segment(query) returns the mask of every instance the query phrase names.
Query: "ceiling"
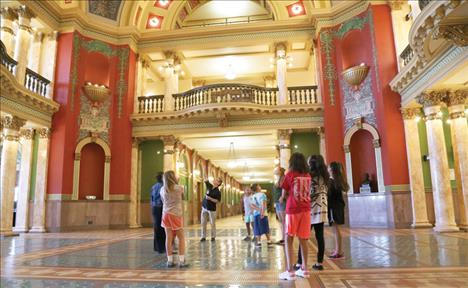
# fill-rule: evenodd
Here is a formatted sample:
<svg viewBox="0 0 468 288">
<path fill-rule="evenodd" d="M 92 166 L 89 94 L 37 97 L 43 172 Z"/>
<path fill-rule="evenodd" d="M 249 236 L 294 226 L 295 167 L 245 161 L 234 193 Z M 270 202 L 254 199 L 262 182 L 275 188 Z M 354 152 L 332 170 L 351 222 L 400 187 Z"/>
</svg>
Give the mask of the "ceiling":
<svg viewBox="0 0 468 288">
<path fill-rule="evenodd" d="M 209 160 L 216 166 L 227 172 L 238 181 L 244 183 L 264 183 L 273 181 L 273 171 L 277 154 L 276 146 L 277 142 L 276 130 L 262 130 L 260 131 L 245 131 L 184 135 L 179 137 L 182 143 L 195 150 L 204 158 Z M 237 167 L 232 167 L 229 163 L 234 161 L 237 162 Z M 234 151 L 234 155 L 230 150 L 231 143 L 233 143 Z M 251 177 L 249 180 L 243 179 L 247 174 Z"/>
</svg>

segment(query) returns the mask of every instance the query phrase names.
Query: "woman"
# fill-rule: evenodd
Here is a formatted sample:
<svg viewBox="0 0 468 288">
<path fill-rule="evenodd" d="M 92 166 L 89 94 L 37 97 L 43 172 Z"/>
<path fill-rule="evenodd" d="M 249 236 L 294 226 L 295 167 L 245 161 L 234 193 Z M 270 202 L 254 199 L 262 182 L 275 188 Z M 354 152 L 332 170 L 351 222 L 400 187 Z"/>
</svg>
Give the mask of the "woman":
<svg viewBox="0 0 468 288">
<path fill-rule="evenodd" d="M 344 255 L 342 249 L 340 226 L 345 223 L 345 218 L 344 214 L 345 204 L 343 197 L 343 193 L 345 193 L 349 190 L 349 186 L 343 174 L 343 168 L 341 164 L 337 162 L 332 162 L 329 167 L 329 172 L 331 176 L 330 183 L 329 181 L 328 200 L 329 213 L 328 216 L 330 225 L 333 229 L 334 233 L 335 244 L 335 248 L 331 255 L 327 258 L 332 259 L 337 259 L 344 258 Z"/>
<path fill-rule="evenodd" d="M 325 249 L 324 234 L 324 224 L 328 219 L 327 195 L 329 179 L 329 174 L 323 158 L 321 155 L 313 155 L 308 158 L 308 163 L 312 180 L 310 188 L 311 198 L 311 204 L 310 219 L 312 227 L 314 230 L 318 248 L 317 261 L 312 267 L 315 270 L 323 270 L 323 261 Z M 299 261 L 297 266 L 302 264 L 302 261 Z M 301 251 L 297 254 L 301 256 Z M 299 260 L 302 259 L 298 257 Z M 299 269 L 296 273 L 300 271 Z"/>
<path fill-rule="evenodd" d="M 159 253 L 165 253 L 165 242 L 166 236 L 164 228 L 161 225 L 162 218 L 163 204 L 160 195 L 160 190 L 163 185 L 163 172 L 156 174 L 156 183 L 152 186 L 151 193 L 151 201 L 153 221 L 154 234 L 153 249 Z"/>
<path fill-rule="evenodd" d="M 162 225 L 165 229 L 166 235 L 166 251 L 168 260 L 167 267 L 171 268 L 175 266 L 173 256 L 173 252 L 172 248 L 174 235 L 179 241 L 179 268 L 184 268 L 189 266 L 185 261 L 185 239 L 183 227 L 183 201 L 184 187 L 178 184 L 178 180 L 175 175 L 174 171 L 166 171 L 163 176 L 163 181 L 164 185 L 161 189 L 160 193 L 163 204 L 163 210 Z"/>
<path fill-rule="evenodd" d="M 307 269 L 307 255 L 308 251 L 307 242 L 310 236 L 310 192 L 311 178 L 307 170 L 307 166 L 304 155 L 300 153 L 293 153 L 289 161 L 289 170 L 284 179 L 282 185 L 283 193 L 279 200 L 282 204 L 286 199 L 285 221 L 286 239 L 285 243 L 286 271 L 280 273 L 279 278 L 282 280 L 295 280 L 296 275 L 307 279 L 310 275 Z M 304 264 L 299 271 L 294 272 L 293 257 L 293 243 L 294 237 L 299 238 L 300 246 L 302 248 Z"/>
<path fill-rule="evenodd" d="M 285 226 L 285 210 L 286 206 L 284 202 L 280 204 L 279 199 L 280 199 L 282 194 L 282 190 L 281 186 L 284 179 L 285 173 L 285 169 L 281 167 L 276 167 L 274 174 L 275 172 L 276 181 L 273 190 L 273 195 L 275 203 L 275 209 L 278 220 L 280 223 L 280 227 L 282 238 L 277 243 L 277 244 L 284 245 L 285 232 L 284 224 Z"/>
</svg>

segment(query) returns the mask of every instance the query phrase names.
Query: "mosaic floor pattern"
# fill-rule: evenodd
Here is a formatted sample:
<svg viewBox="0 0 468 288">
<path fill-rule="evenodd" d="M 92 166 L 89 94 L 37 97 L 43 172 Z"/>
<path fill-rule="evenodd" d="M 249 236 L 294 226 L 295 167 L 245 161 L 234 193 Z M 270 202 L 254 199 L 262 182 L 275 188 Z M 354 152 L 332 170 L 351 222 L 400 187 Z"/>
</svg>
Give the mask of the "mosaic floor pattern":
<svg viewBox="0 0 468 288">
<path fill-rule="evenodd" d="M 166 269 L 166 256 L 152 252 L 152 229 L 145 229 L 35 234 L 29 234 L 1 239 L 1 287 L 176 287 L 227 287 L 231 288 L 250 287 L 383 287 L 468 287 L 468 233 L 435 234 L 431 229 L 413 230 L 359 229 L 345 229 L 343 236 L 345 258 L 341 260 L 325 260 L 325 271 L 313 272 L 309 279 L 299 279 L 294 282 L 280 281 L 277 276 L 284 266 L 283 247 L 279 246 L 268 247 L 265 242 L 261 249 L 241 239 L 246 232 L 238 216 L 218 221 L 218 235 L 215 242 L 199 242 L 200 233 L 198 224 L 187 228 L 187 250 L 186 257 L 191 266 L 187 269 Z M 315 262 L 316 244 L 310 240 L 309 264 Z M 331 231 L 326 227 L 326 247 L 332 247 Z M 277 223 L 272 223 L 272 237 L 278 239 Z"/>
</svg>

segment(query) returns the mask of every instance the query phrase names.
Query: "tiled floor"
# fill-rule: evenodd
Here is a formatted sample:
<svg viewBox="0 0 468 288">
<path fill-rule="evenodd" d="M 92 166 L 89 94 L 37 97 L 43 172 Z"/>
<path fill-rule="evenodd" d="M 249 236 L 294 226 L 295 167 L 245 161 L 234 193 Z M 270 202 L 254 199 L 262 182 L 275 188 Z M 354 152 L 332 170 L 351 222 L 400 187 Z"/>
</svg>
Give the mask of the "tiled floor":
<svg viewBox="0 0 468 288">
<path fill-rule="evenodd" d="M 285 265 L 282 246 L 255 248 L 251 243 L 240 240 L 245 232 L 238 216 L 218 221 L 218 236 L 216 242 L 199 242 L 199 225 L 187 228 L 188 248 L 186 256 L 191 265 L 189 269 L 169 269 L 165 268 L 166 256 L 152 252 L 152 229 L 89 232 L 28 234 L 1 240 L 1 287 L 201 287 L 408 287 L 468 287 L 468 233 L 435 234 L 430 229 L 420 230 L 348 229 L 344 230 L 344 247 L 346 258 L 342 260 L 325 260 L 325 271 L 313 272 L 310 279 L 301 279 L 294 282 L 278 281 L 277 276 Z M 316 245 L 311 240 L 310 263 L 315 259 Z M 326 246 L 331 247 L 332 240 L 330 232 L 326 227 Z M 272 223 L 274 236 L 278 235 L 276 223 Z"/>
</svg>

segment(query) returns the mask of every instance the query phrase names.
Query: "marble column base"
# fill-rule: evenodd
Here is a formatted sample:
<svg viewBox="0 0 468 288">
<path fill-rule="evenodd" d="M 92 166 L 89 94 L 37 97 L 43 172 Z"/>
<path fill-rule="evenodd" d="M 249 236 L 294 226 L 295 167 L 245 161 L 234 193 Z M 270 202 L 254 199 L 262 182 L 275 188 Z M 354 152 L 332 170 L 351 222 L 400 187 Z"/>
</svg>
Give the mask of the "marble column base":
<svg viewBox="0 0 468 288">
<path fill-rule="evenodd" d="M 21 233 L 25 233 L 29 232 L 29 228 L 27 227 L 13 227 L 13 232 Z"/>
<path fill-rule="evenodd" d="M 0 232 L 0 237 L 6 237 L 19 236 L 19 233 L 12 231 L 8 231 L 10 232 Z"/>
<path fill-rule="evenodd" d="M 144 227 L 142 225 L 136 224 L 134 225 L 129 225 L 130 230 L 131 229 Z"/>
<path fill-rule="evenodd" d="M 433 225 L 431 223 L 427 222 L 425 223 L 415 223 L 411 224 L 411 228 L 415 229 L 424 228 L 433 228 Z"/>
<path fill-rule="evenodd" d="M 28 231 L 31 233 L 45 233 L 46 231 L 47 230 L 43 227 L 33 227 Z"/>
<path fill-rule="evenodd" d="M 468 225 L 461 225 L 460 224 L 459 229 L 464 231 L 468 231 Z"/>
<path fill-rule="evenodd" d="M 442 233 L 453 232 L 459 232 L 459 228 L 456 226 L 437 226 L 437 225 L 432 229 L 436 232 Z"/>
</svg>

